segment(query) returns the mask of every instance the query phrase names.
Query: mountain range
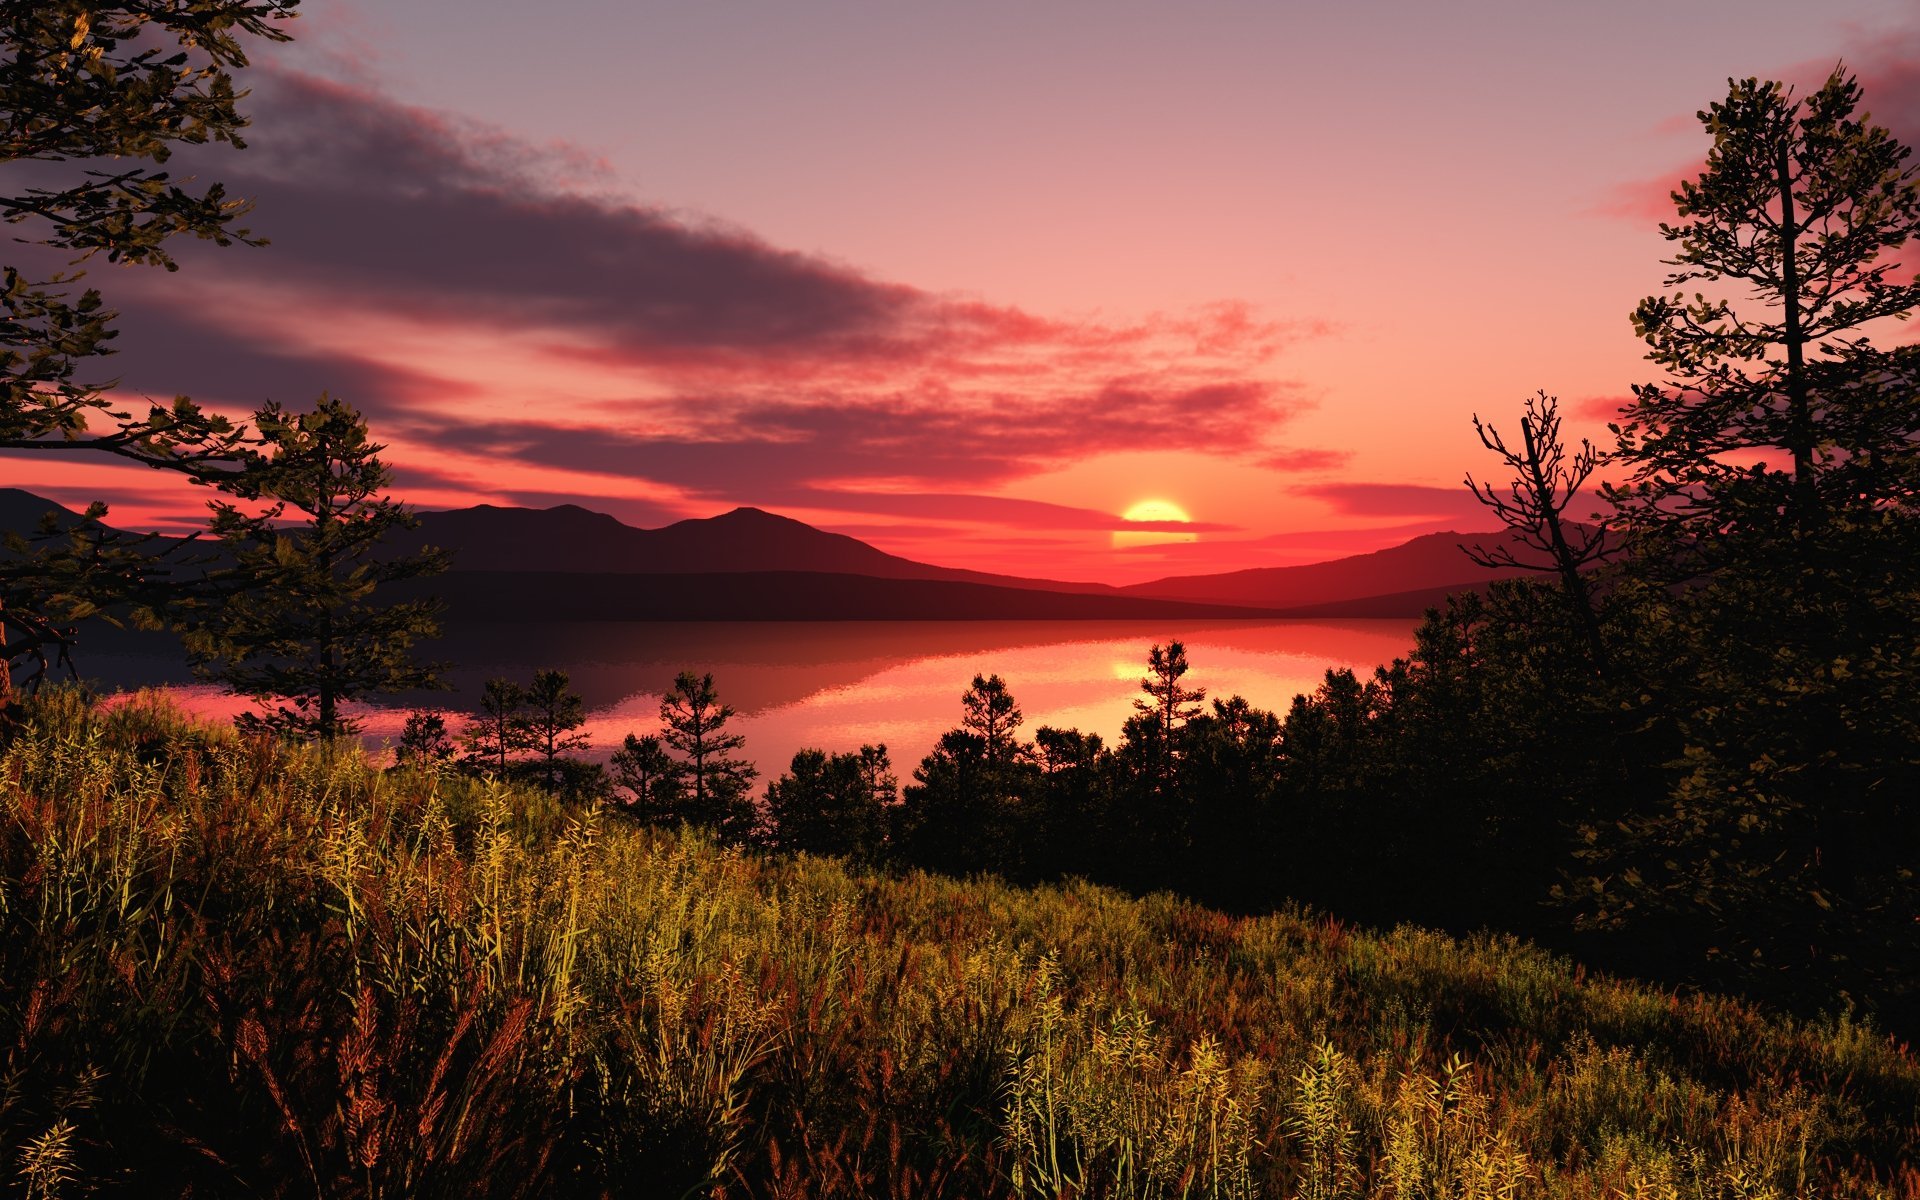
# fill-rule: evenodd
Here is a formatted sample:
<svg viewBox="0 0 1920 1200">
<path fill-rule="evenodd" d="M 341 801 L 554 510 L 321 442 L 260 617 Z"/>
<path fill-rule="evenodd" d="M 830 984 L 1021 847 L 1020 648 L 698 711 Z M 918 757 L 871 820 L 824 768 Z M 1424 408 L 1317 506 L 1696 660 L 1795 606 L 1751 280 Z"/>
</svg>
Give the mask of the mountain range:
<svg viewBox="0 0 1920 1200">
<path fill-rule="evenodd" d="M 752 507 L 643 530 L 573 504 L 538 510 L 481 505 L 467 509 L 420 512 L 420 528 L 393 539 L 396 554 L 432 544 L 453 554 L 453 570 L 412 586 L 447 599 L 452 618 L 483 620 L 1107 619 L 1416 616 L 1451 592 L 1483 588 L 1491 580 L 1518 572 L 1479 568 L 1460 550 L 1463 545 L 1505 543 L 1506 533 L 1430 533 L 1389 549 L 1312 564 L 1173 577 L 1122 587 L 991 574 L 936 566 L 888 554 L 864 542 Z M 0 529 L 28 530 L 49 510 L 65 524 L 73 515 L 53 502 L 17 489 L 0 489 Z"/>
</svg>

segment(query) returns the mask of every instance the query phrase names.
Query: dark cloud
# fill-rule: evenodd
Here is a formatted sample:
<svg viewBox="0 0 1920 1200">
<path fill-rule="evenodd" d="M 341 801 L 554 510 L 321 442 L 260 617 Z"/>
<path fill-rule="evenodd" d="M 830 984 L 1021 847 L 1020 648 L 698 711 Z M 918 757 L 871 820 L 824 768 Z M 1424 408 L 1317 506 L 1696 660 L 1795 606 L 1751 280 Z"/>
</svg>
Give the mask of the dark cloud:
<svg viewBox="0 0 1920 1200">
<path fill-rule="evenodd" d="M 411 486 L 465 487 L 505 495 L 519 466 L 550 469 L 520 495 L 563 501 L 551 468 L 614 478 L 582 481 L 582 501 L 655 520 L 666 511 L 617 496 L 619 479 L 645 480 L 728 502 L 769 503 L 795 491 L 876 488 L 963 494 L 1111 451 L 1193 450 L 1314 470 L 1340 461 L 1331 451 L 1273 451 L 1266 440 L 1308 402 L 1265 368 L 1283 345 L 1320 327 L 1264 322 L 1239 303 L 1125 324 L 1066 322 L 875 279 L 842 263 L 779 249 L 745 231 L 596 192 L 595 164 L 337 82 L 265 67 L 254 73 L 249 149 L 187 148 L 171 164 L 180 175 L 198 171 L 257 203 L 247 223 L 272 244 L 259 248 L 180 246 L 181 275 L 147 269 L 95 270 L 122 322 L 113 370 L 132 394 L 184 393 L 243 412 L 269 398 L 304 405 L 324 388 L 365 410 Z M 1035 527 L 1114 528 L 1116 517 L 1103 514 Z"/>
<path fill-rule="evenodd" d="M 392 101 L 376 93 L 296 73 L 261 71 L 250 104 L 255 124 L 244 153 L 215 148 L 181 157 L 257 203 L 247 225 L 272 243 L 247 255 L 208 247 L 182 256 L 320 291 L 350 303 L 379 305 L 419 315 L 585 331 L 630 349 L 672 353 L 805 347 L 841 356 L 884 348 L 925 317 L 931 301 L 915 289 L 873 281 L 847 268 L 770 246 L 743 231 L 690 223 L 662 210 L 555 190 L 550 153 Z"/>
<path fill-rule="evenodd" d="M 1099 452 L 1141 449 L 1192 450 L 1251 439 L 1284 408 L 1262 384 L 1155 391 L 1143 386 L 1112 386 L 1072 404 L 1002 395 L 977 408 L 947 405 L 911 396 L 854 400 L 834 398 L 806 405 L 750 404 L 690 400 L 671 406 L 678 410 L 722 414 L 705 436 L 655 435 L 612 428 L 585 436 L 576 428 L 529 421 L 464 421 L 439 417 L 410 419 L 408 432 L 451 448 L 551 467 L 648 479 L 711 495 L 791 495 L 794 489 L 876 477 L 927 483 L 989 485 Z"/>
<path fill-rule="evenodd" d="M 1370 482 L 1340 482 L 1313 485 L 1298 490 L 1324 501 L 1344 515 L 1374 517 L 1474 517 L 1491 522 L 1491 518 L 1464 485 L 1453 487 Z"/>
</svg>

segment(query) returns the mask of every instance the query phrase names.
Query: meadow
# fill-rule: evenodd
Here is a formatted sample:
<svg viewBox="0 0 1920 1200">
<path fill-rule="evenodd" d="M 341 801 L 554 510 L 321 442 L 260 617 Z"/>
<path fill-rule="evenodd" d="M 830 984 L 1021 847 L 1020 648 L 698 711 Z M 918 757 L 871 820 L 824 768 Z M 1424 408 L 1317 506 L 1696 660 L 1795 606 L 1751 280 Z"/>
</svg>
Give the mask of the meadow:
<svg viewBox="0 0 1920 1200">
<path fill-rule="evenodd" d="M 351 745 L 247 739 L 145 697 L 104 711 L 77 692 L 49 690 L 12 716 L 0 757 L 0 1165 L 20 1195 L 854 1197 L 1920 1197 L 1910 1157 L 1920 1119 L 1920 1065 L 1906 1048 L 1847 1014 L 1795 1020 L 1728 997 L 1673 993 L 1594 974 L 1504 935 L 1456 940 L 1410 926 L 1374 933 L 1301 909 L 1233 918 L 1163 893 L 1137 899 L 1084 883 L 1017 889 L 992 880 L 853 873 L 829 858 L 765 856 L 717 846 L 698 832 L 647 830 L 608 810 L 434 768 L 386 770 Z"/>
</svg>

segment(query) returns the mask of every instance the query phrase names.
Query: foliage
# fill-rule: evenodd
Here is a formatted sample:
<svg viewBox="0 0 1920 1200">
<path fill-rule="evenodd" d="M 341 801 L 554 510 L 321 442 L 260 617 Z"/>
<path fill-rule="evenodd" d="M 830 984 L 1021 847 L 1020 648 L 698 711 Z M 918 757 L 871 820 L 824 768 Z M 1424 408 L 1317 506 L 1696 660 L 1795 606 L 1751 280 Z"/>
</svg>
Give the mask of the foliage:
<svg viewBox="0 0 1920 1200">
<path fill-rule="evenodd" d="M 962 726 L 943 734 L 932 751 L 915 769 L 912 782 L 904 788 L 891 838 L 906 862 L 955 874 L 984 870 L 1017 871 L 1020 841 L 1015 835 L 1015 815 L 1021 799 L 1037 772 L 1016 732 L 1025 719 L 1002 677 L 976 674 L 962 697 Z"/>
<path fill-rule="evenodd" d="M 1798 101 L 1777 82 L 1731 81 L 1728 97 L 1698 115 L 1714 142 L 1701 175 L 1672 194 L 1680 220 L 1660 229 L 1678 248 L 1666 285 L 1705 284 L 1715 292 L 1648 297 L 1634 311 L 1634 327 L 1670 380 L 1635 387 L 1614 460 L 1630 469 L 1628 486 L 1608 490 L 1642 556 L 1684 569 L 1711 564 L 1717 549 L 1751 526 L 1771 528 L 1782 511 L 1806 526 L 1834 513 L 1877 510 L 1889 502 L 1910 506 L 1920 477 L 1920 410 L 1913 402 L 1916 357 L 1911 347 L 1886 353 L 1873 347 L 1865 331 L 1879 320 L 1904 318 L 1920 301 L 1920 281 L 1899 282 L 1896 252 L 1920 231 L 1920 169 L 1906 164 L 1910 150 L 1856 111 L 1862 97 L 1857 81 L 1838 67 L 1817 93 Z M 1785 472 L 1752 451 L 1781 451 L 1791 463 Z"/>
<path fill-rule="evenodd" d="M 885 746 L 864 745 L 857 753 L 828 754 L 815 748 L 795 753 L 788 773 L 769 783 L 765 798 L 766 843 L 774 850 L 838 856 L 858 865 L 875 865 L 884 859 L 892 811 L 898 800 L 898 787 Z"/>
<path fill-rule="evenodd" d="M 444 556 L 432 550 L 397 557 L 377 554 L 389 533 L 418 526 L 402 505 L 383 494 L 391 476 L 360 414 L 344 402 L 323 395 L 311 413 L 291 413 L 271 402 L 257 414 L 262 450 L 247 451 L 245 471 L 224 486 L 258 508 L 251 512 L 230 501 L 215 502 L 211 527 L 234 562 L 213 578 L 235 580 L 229 599 L 193 621 L 187 639 L 198 671 L 272 708 L 254 719 L 264 728 L 329 738 L 352 732 L 356 723 L 341 710 L 344 703 L 364 696 L 436 686 L 434 670 L 413 661 L 414 642 L 438 635 L 437 601 L 416 600 L 380 605 L 371 602 L 377 587 L 444 570 Z"/>
<path fill-rule="evenodd" d="M 1507 937 L 1366 932 L 1298 910 L 1235 919 L 1165 894 L 1136 901 L 1085 883 L 1023 891 L 988 882 L 853 875 L 823 859 L 762 859 L 560 804 L 546 794 L 438 771 L 376 771 L 353 749 L 248 741 L 141 701 L 107 711 L 59 690 L 40 698 L 0 750 L 0 1074 L 0 1151 L 18 1180 L 52 1194 L 229 1196 L 1177 1196 L 1594 1197 L 1920 1196 L 1910 1158 L 1920 1070 L 1909 1052 L 1849 1018 L 1799 1023 L 1718 996 L 1677 996 L 1593 975 Z"/>
<path fill-rule="evenodd" d="M 1633 319 L 1669 380 L 1636 388 L 1612 460 L 1628 472 L 1628 485 L 1608 490 L 1627 549 L 1613 620 L 1630 634 L 1631 674 L 1614 701 L 1630 723 L 1637 758 L 1665 749 L 1665 777 L 1641 801 L 1586 825 L 1586 863 L 1568 894 L 1593 926 L 1628 931 L 1664 922 L 1725 977 L 1768 991 L 1801 974 L 1858 998 L 1910 989 L 1918 967 L 1910 932 L 1920 913 L 1911 836 L 1920 790 L 1920 711 L 1912 704 L 1920 646 L 1920 351 L 1875 348 L 1868 333 L 1920 305 L 1920 282 L 1904 277 L 1896 254 L 1920 233 L 1920 175 L 1906 147 L 1862 115 L 1858 83 L 1838 69 L 1817 92 L 1799 101 L 1777 83 L 1742 80 L 1700 117 L 1714 141 L 1702 174 L 1673 194 L 1680 221 L 1661 230 L 1678 247 L 1668 285 L 1704 284 L 1711 293 L 1645 299 Z"/>
<path fill-rule="evenodd" d="M 570 678 L 566 672 L 554 669 L 536 671 L 531 686 L 522 692 L 524 742 L 537 756 L 537 764 L 543 784 L 553 791 L 566 791 L 565 785 L 569 778 L 568 766 L 574 762 L 569 756 L 588 748 L 589 738 L 574 731 L 586 723 L 582 696 L 570 690 Z"/>
<path fill-rule="evenodd" d="M 467 751 L 462 762 L 471 769 L 491 772 L 499 779 L 507 779 L 513 757 L 525 748 L 525 691 L 520 685 L 504 677 L 485 680 L 479 700 L 480 712 L 470 719 L 461 737 Z"/>
<path fill-rule="evenodd" d="M 745 738 L 724 728 L 736 710 L 719 701 L 712 675 L 682 671 L 663 698 L 660 712 L 663 745 L 680 756 L 668 772 L 674 783 L 672 819 L 704 826 L 735 840 L 747 839 L 757 821 L 748 790 L 757 772 L 750 762 L 734 756 L 744 745 Z"/>
<path fill-rule="evenodd" d="M 85 378 L 93 361 L 110 352 L 112 314 L 96 289 L 72 294 L 83 273 L 72 268 L 92 258 L 175 269 L 166 242 L 180 234 L 225 244 L 255 241 L 237 223 L 249 206 L 227 196 L 220 184 L 176 179 L 164 166 L 179 144 L 243 143 L 233 75 L 247 65 L 246 44 L 251 39 L 285 40 L 277 20 L 291 15 L 299 0 L 69 0 L 56 4 L 9 0 L 0 6 L 5 52 L 0 61 L 0 161 L 10 165 L 0 216 L 13 230 L 14 243 L 47 248 L 5 268 L 0 290 L 0 448 L 39 453 L 87 452 L 182 472 L 197 480 L 216 479 L 233 470 L 245 439 L 229 421 L 181 396 L 142 415 L 113 408 L 107 381 Z M 0 596 L 0 627 L 16 634 L 0 664 L 0 699 L 10 693 L 13 653 L 69 649 L 75 615 L 118 603 L 161 603 L 170 585 L 167 570 L 146 564 L 150 547 L 94 524 L 82 546 L 41 545 Z"/>
<path fill-rule="evenodd" d="M 417 768 L 427 768 L 451 762 L 457 750 L 444 713 L 424 710 L 415 710 L 406 717 L 396 751 L 396 760 L 399 765 Z"/>
<path fill-rule="evenodd" d="M 611 784 L 625 795 L 619 799 L 625 809 L 650 824 L 668 824 L 676 800 L 677 784 L 673 760 L 667 755 L 659 738 L 654 736 L 642 737 L 629 733 L 610 758 Z"/>
</svg>

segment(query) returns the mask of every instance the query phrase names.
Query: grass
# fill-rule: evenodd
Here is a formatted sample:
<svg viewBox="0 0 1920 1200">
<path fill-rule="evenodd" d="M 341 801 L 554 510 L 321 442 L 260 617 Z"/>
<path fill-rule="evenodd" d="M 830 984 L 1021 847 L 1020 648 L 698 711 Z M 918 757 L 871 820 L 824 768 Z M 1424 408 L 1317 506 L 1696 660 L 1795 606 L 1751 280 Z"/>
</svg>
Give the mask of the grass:
<svg viewBox="0 0 1920 1200">
<path fill-rule="evenodd" d="M 1906 1049 L 1847 1017 L 1798 1023 L 1721 996 L 1676 996 L 1601 977 L 1508 938 L 1457 940 L 1413 928 L 1371 934 L 1304 911 L 1237 920 L 1165 895 L 1138 900 L 1086 885 L 1020 890 L 985 881 L 852 875 L 831 860 L 758 858 L 449 773 L 377 770 L 359 752 L 247 742 L 146 699 L 100 711 L 68 692 L 38 700 L 10 732 L 0 763 L 0 1176 L 20 1195 L 852 1197 L 1920 1197 L 1910 1157 L 1920 1116 L 1920 1067 Z"/>
</svg>

